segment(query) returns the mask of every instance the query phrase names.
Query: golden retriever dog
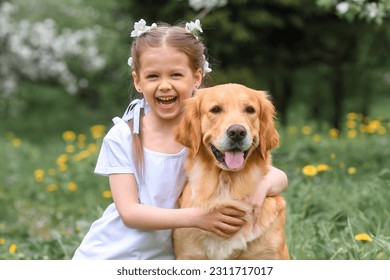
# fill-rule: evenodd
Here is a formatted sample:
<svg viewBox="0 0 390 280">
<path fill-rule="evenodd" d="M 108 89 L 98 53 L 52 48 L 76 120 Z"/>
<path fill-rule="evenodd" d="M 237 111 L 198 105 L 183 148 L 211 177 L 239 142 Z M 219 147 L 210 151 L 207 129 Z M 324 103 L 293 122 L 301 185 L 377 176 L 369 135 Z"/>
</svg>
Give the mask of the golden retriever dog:
<svg viewBox="0 0 390 280">
<path fill-rule="evenodd" d="M 176 140 L 188 148 L 188 154 L 185 166 L 188 178 L 180 199 L 180 208 L 197 207 L 210 211 L 220 206 L 230 206 L 245 211 L 246 223 L 239 232 L 229 239 L 222 238 L 212 233 L 195 228 L 185 228 L 175 229 L 173 234 L 174 248 L 177 259 L 290 259 L 285 239 L 285 200 L 280 196 L 266 198 L 258 216 L 253 215 L 253 208 L 245 201 L 255 190 L 262 178 L 268 171 L 271 164 L 270 150 L 278 145 L 279 135 L 274 126 L 275 109 L 265 92 L 254 90 L 238 84 L 225 84 L 199 90 L 195 97 L 191 98 L 186 101 L 183 117 L 175 132 Z"/>
</svg>

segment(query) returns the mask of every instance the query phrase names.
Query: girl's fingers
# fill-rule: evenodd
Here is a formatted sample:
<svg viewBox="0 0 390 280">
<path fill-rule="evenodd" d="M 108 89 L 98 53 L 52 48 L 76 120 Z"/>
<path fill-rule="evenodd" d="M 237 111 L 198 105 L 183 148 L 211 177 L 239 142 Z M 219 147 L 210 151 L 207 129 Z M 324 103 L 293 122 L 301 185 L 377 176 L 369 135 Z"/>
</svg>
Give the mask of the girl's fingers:
<svg viewBox="0 0 390 280">
<path fill-rule="evenodd" d="M 222 217 L 221 221 L 225 224 L 233 226 L 237 226 L 241 227 L 247 222 L 244 219 L 231 216 L 228 216 L 226 215 Z"/>
<path fill-rule="evenodd" d="M 223 224 L 215 230 L 215 233 L 220 236 L 228 239 L 234 236 L 241 228 L 241 226 L 234 226 L 226 224 Z"/>
<path fill-rule="evenodd" d="M 233 217 L 243 217 L 245 214 L 245 212 L 237 209 L 236 208 L 228 207 L 224 207 L 226 208 L 222 208 L 221 211 L 222 214 Z"/>
</svg>

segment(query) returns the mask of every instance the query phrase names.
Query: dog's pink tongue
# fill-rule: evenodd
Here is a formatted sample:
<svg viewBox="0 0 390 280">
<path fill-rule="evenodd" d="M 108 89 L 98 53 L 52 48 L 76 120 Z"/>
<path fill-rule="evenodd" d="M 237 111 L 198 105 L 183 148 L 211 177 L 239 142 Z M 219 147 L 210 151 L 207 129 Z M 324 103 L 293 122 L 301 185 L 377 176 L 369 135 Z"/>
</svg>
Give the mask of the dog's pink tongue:
<svg viewBox="0 0 390 280">
<path fill-rule="evenodd" d="M 236 150 L 238 151 L 226 151 L 225 154 L 225 161 L 227 166 L 231 169 L 236 169 L 241 168 L 244 162 L 244 154 L 242 151 Z"/>
</svg>

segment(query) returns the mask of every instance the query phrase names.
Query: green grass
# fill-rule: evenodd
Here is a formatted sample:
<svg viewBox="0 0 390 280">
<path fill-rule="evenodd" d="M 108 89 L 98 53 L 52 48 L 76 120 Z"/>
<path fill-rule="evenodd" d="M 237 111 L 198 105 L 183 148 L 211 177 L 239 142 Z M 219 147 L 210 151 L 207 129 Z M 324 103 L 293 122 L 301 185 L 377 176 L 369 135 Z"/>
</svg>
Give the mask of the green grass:
<svg viewBox="0 0 390 280">
<path fill-rule="evenodd" d="M 390 198 L 390 152 L 389 121 L 380 121 L 381 128 L 368 132 L 363 132 L 367 127 L 363 123 L 379 124 L 371 120 L 363 121 L 355 120 L 357 135 L 353 137 L 354 129 L 346 128 L 343 134 L 333 138 L 328 135 L 328 129 L 313 128 L 309 135 L 302 134 L 300 128 L 288 128 L 282 131 L 282 145 L 274 154 L 274 164 L 287 172 L 289 176 L 289 186 L 284 195 L 287 201 L 288 213 L 286 230 L 291 257 L 297 259 L 390 259 L 390 208 L 388 202 Z M 313 176 L 303 175 L 303 166 L 326 166 L 328 170 L 319 172 Z M 355 235 L 365 233 L 373 238 L 372 242 L 355 240 Z M 309 127 L 305 127 L 306 133 Z"/>
<path fill-rule="evenodd" d="M 352 113 L 346 118 L 347 124 L 342 134 L 333 137 L 329 135 L 329 127 L 311 123 L 302 123 L 294 127 L 279 128 L 281 139 L 280 147 L 274 151 L 274 165 L 285 171 L 289 177 L 289 187 L 284 193 L 287 203 L 287 241 L 292 259 L 390 259 L 390 122 L 384 119 L 364 120 Z M 12 121 L 0 128 L 0 153 L 1 157 L 0 180 L 0 259 L 69 259 L 91 224 L 102 212 L 111 201 L 107 179 L 93 174 L 102 134 L 98 136 L 91 131 L 93 117 L 82 119 L 87 113 L 74 111 L 74 125 L 63 126 L 66 120 L 59 116 L 52 131 L 45 134 L 43 129 L 30 135 L 24 128 L 34 129 L 32 121 L 38 119 L 39 109 L 30 111 L 30 120 L 14 128 Z M 373 241 L 355 241 L 355 235 L 365 232 Z M 75 131 L 66 134 L 64 139 L 63 131 L 71 129 Z M 37 170 L 43 170 L 44 176 L 38 177 Z M 94 127 L 96 133 L 103 127 Z M 49 125 L 42 120 L 40 126 Z M 324 170 L 318 171 L 319 164 Z M 38 141 L 39 133 L 43 141 Z M 313 172 L 304 174 L 303 170 Z"/>
</svg>

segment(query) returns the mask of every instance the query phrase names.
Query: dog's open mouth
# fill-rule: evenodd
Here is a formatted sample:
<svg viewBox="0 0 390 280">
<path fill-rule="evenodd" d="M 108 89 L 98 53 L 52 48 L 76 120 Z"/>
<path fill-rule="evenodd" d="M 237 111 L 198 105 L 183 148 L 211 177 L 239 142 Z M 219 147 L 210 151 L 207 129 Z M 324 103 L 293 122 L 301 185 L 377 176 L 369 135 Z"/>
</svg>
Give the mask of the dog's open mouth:
<svg viewBox="0 0 390 280">
<path fill-rule="evenodd" d="M 247 157 L 248 153 L 249 150 L 245 151 L 243 151 L 237 148 L 223 152 L 219 150 L 212 144 L 210 144 L 210 147 L 217 161 L 221 162 L 223 164 L 228 167 L 228 168 L 233 170 L 241 168 L 244 164 L 245 158 Z"/>
</svg>

